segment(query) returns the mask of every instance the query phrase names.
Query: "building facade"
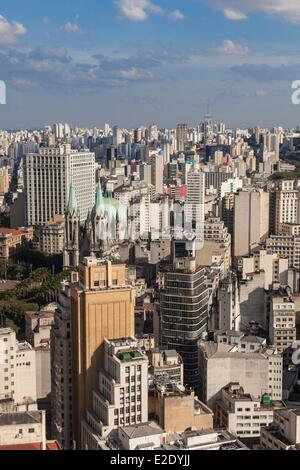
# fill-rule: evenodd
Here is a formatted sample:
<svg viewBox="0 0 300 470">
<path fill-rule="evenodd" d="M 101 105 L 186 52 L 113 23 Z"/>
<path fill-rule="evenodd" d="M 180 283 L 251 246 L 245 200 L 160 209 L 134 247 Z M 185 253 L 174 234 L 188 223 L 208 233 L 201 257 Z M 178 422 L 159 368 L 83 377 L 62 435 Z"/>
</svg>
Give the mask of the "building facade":
<svg viewBox="0 0 300 470">
<path fill-rule="evenodd" d="M 98 372 L 104 365 L 104 338 L 116 339 L 134 336 L 134 289 L 126 284 L 125 273 L 125 265 L 112 263 L 94 258 L 85 258 L 79 267 L 79 282 L 71 286 L 71 312 L 73 391 L 73 421 L 74 437 L 77 446 L 80 446 L 80 431 L 81 421 L 87 410 L 91 408 L 93 391 L 97 389 L 98 381 Z"/>
<path fill-rule="evenodd" d="M 71 149 L 69 143 L 58 147 L 40 148 L 38 154 L 28 154 L 24 156 L 24 188 L 26 196 L 26 225 L 44 225 L 55 215 L 64 215 L 67 207 L 70 184 L 72 183 L 75 189 L 82 221 L 86 220 L 88 213 L 94 205 L 95 195 L 95 155 L 87 151 L 83 151 L 79 152 Z"/>
</svg>

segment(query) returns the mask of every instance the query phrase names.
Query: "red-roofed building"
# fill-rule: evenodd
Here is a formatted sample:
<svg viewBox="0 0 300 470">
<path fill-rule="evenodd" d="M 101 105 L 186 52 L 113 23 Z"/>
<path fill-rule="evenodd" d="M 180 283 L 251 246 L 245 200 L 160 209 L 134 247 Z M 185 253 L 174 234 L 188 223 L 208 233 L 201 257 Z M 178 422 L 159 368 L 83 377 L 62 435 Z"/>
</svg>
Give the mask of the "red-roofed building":
<svg viewBox="0 0 300 470">
<path fill-rule="evenodd" d="M 14 255 L 22 246 L 22 245 L 26 244 L 33 239 L 33 228 L 19 228 L 21 229 L 0 227 L 0 259 L 9 259 L 14 256 Z"/>
<path fill-rule="evenodd" d="M 0 446 L 0 451 L 4 450 L 11 451 L 38 451 L 43 450 L 42 448 L 42 444 L 38 442 L 37 443 L 25 444 L 18 444 L 6 445 Z M 61 448 L 58 443 L 57 441 L 47 441 L 46 444 L 46 448 L 45 450 L 53 451 L 57 451 L 61 450 Z"/>
</svg>

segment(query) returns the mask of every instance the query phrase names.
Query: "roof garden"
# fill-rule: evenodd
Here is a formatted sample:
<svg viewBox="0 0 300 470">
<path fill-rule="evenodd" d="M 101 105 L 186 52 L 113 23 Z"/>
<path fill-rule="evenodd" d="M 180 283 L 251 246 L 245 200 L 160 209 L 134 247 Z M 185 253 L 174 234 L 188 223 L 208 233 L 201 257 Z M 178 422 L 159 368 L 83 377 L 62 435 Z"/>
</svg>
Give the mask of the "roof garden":
<svg viewBox="0 0 300 470">
<path fill-rule="evenodd" d="M 139 360 L 144 358 L 143 354 L 139 351 L 138 350 L 134 350 L 132 351 L 128 351 L 119 353 L 118 356 L 119 360 L 120 360 L 123 362 L 128 362 L 136 360 Z"/>
</svg>

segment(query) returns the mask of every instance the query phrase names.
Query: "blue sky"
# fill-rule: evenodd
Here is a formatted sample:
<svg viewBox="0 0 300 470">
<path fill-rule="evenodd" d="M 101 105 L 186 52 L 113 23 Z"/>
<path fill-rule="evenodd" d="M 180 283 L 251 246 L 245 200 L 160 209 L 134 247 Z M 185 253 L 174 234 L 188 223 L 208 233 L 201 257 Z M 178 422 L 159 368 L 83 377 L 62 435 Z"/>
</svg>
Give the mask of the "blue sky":
<svg viewBox="0 0 300 470">
<path fill-rule="evenodd" d="M 38 127 L 55 122 L 67 122 L 81 126 L 101 126 L 107 121 L 127 128 L 156 121 L 160 126 L 171 127 L 183 120 L 194 126 L 201 121 L 208 105 L 212 110 L 216 120 L 225 122 L 230 126 L 275 125 L 294 126 L 300 123 L 300 107 L 291 104 L 291 82 L 300 78 L 300 0 L 53 0 L 49 3 L 38 0 L 1 0 L 0 13 L 0 79 L 7 83 L 7 105 L 0 107 L 0 128 Z"/>
</svg>

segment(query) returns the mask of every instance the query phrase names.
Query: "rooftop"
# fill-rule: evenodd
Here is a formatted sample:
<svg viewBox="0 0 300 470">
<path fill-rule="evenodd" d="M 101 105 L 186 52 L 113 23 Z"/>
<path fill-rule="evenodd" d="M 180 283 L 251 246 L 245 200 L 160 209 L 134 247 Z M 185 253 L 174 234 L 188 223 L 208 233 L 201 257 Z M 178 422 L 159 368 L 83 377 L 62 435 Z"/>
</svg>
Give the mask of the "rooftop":
<svg viewBox="0 0 300 470">
<path fill-rule="evenodd" d="M 35 318 L 52 318 L 54 317 L 54 313 L 50 311 L 42 311 L 36 312 L 32 311 L 28 311 L 24 314 L 28 317 L 32 319 Z"/>
<path fill-rule="evenodd" d="M 10 451 L 8 450 L 17 451 L 38 451 L 42 450 L 42 444 L 38 442 L 36 443 L 22 444 L 18 444 L 6 445 L 0 446 L 0 451 L 3 450 Z M 55 451 L 61 450 L 61 449 L 57 441 L 50 441 L 46 443 L 46 450 Z"/>
<path fill-rule="evenodd" d="M 42 414 L 38 411 L 30 411 L 30 412 L 8 413 L 0 413 L 0 426 L 13 425 L 19 425 L 30 424 L 41 423 Z"/>
<path fill-rule="evenodd" d="M 155 435 L 162 434 L 163 432 L 159 425 L 154 422 L 149 422 L 147 423 L 143 423 L 132 426 L 128 426 L 120 429 L 129 439 L 132 439 L 144 437 Z"/>
</svg>

